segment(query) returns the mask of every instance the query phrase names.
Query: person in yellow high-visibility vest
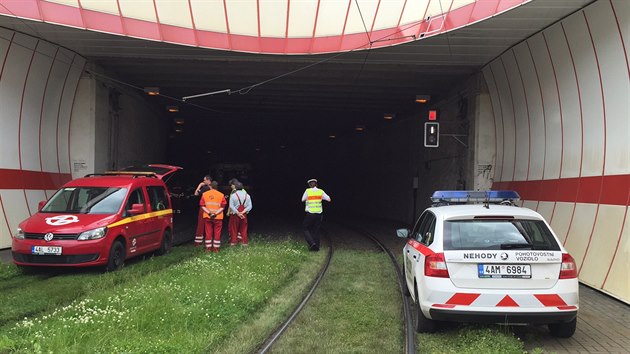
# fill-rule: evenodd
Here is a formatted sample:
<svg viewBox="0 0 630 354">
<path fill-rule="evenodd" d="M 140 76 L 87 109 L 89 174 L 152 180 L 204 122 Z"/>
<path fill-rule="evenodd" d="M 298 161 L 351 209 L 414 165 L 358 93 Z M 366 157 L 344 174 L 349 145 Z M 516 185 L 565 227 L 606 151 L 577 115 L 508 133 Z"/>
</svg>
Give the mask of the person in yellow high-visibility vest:
<svg viewBox="0 0 630 354">
<path fill-rule="evenodd" d="M 303 230 L 305 238 L 311 251 L 319 251 L 320 246 L 319 229 L 321 225 L 323 209 L 322 200 L 331 201 L 331 198 L 323 190 L 318 188 L 317 185 L 318 181 L 315 179 L 309 179 L 307 182 L 309 186 L 305 191 L 302 197 L 302 202 L 305 202 L 305 210 L 306 214 L 303 223 Z"/>
</svg>

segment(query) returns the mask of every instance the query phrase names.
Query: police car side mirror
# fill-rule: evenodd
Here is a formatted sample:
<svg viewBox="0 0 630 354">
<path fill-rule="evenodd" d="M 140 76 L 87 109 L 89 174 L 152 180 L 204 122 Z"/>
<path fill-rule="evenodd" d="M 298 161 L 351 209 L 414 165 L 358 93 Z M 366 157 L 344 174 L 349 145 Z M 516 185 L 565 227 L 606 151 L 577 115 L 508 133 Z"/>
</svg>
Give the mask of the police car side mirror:
<svg viewBox="0 0 630 354">
<path fill-rule="evenodd" d="M 45 200 L 43 200 L 39 202 L 38 205 L 38 211 L 42 209 L 46 203 L 47 201 Z"/>
<path fill-rule="evenodd" d="M 130 208 L 127 212 L 131 215 L 138 215 L 144 213 L 144 205 L 142 204 L 132 204 L 131 210 Z"/>
<path fill-rule="evenodd" d="M 409 229 L 397 229 L 396 232 L 397 237 L 404 238 L 408 238 L 410 233 Z"/>
</svg>

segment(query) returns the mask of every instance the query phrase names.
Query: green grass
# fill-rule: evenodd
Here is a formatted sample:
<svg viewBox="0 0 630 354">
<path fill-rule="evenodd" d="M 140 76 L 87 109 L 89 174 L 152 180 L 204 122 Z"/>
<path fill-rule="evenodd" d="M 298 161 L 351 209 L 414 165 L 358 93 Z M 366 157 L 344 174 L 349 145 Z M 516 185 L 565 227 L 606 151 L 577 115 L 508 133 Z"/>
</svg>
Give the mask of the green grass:
<svg viewBox="0 0 630 354">
<path fill-rule="evenodd" d="M 147 275 L 158 272 L 193 256 L 188 247 L 176 247 L 167 256 L 159 257 L 146 256 L 144 261 L 141 256 L 126 263 L 128 263 L 121 272 L 105 273 L 97 269 L 86 268 L 66 269 L 56 269 L 36 268 L 23 272 L 13 265 L 4 265 L 0 270 L 0 329 L 14 321 L 46 311 L 51 311 L 60 306 L 64 306 L 85 295 L 90 293 L 103 291 L 119 284 L 130 282 L 135 282 Z"/>
<path fill-rule="evenodd" d="M 49 305 L 46 312 L 25 318 L 1 329 L 6 335 L 0 335 L 0 352 L 9 350 L 18 353 L 57 352 L 83 353 L 88 352 L 99 353 L 201 353 L 238 338 L 234 336 L 253 315 L 264 310 L 275 294 L 292 282 L 303 263 L 314 259 L 303 245 L 290 240 L 279 242 L 262 241 L 258 238 L 247 248 L 224 249 L 220 254 L 205 254 L 187 247 L 177 248 L 173 251 L 195 255 L 153 272 L 130 272 L 128 268 L 120 272 L 101 275 L 85 274 L 55 277 L 42 282 L 47 283 L 60 278 L 65 280 L 55 287 L 51 286 L 35 297 L 52 292 L 59 295 L 67 291 L 75 300 L 63 305 Z M 21 312 L 43 308 L 41 304 L 34 305 L 23 299 L 34 297 L 28 292 L 35 289 L 36 281 L 22 288 Z M 72 291 L 72 285 L 82 287 L 82 291 Z M 271 327 L 259 331 L 264 334 L 271 331 Z M 139 262 L 135 267 L 151 262 Z M 123 281 L 113 281 L 120 276 Z"/>
<path fill-rule="evenodd" d="M 401 298 L 397 289 L 394 270 L 385 254 L 371 251 L 359 251 L 343 249 L 337 249 L 327 273 L 313 297 L 293 324 L 272 348 L 272 353 L 396 353 L 402 351 L 402 341 Z"/>
<path fill-rule="evenodd" d="M 500 354 L 520 354 L 524 353 L 524 344 L 513 335 L 509 327 L 495 325 L 489 326 L 479 325 L 449 324 L 448 327 L 442 326 L 438 332 L 431 334 L 418 334 L 417 341 L 417 352 L 422 353 L 465 354 L 493 353 Z"/>
</svg>

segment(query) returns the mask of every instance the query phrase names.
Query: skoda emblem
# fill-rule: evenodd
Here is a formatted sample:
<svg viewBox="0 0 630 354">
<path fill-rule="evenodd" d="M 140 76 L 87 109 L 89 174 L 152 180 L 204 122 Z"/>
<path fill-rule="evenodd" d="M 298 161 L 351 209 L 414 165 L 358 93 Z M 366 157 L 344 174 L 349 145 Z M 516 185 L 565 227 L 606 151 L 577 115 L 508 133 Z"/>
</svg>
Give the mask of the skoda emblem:
<svg viewBox="0 0 630 354">
<path fill-rule="evenodd" d="M 500 256 L 502 261 L 503 260 L 507 260 L 508 258 L 508 254 L 504 252 L 504 254 L 503 252 Z"/>
<path fill-rule="evenodd" d="M 53 233 L 46 233 L 44 236 L 44 240 L 48 242 L 52 240 L 54 236 Z"/>
</svg>

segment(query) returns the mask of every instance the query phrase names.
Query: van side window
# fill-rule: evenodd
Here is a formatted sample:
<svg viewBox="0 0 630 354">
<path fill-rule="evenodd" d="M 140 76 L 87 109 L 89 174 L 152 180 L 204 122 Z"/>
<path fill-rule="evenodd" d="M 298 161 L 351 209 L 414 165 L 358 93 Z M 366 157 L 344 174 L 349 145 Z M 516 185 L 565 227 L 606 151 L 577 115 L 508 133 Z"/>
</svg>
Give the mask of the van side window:
<svg viewBox="0 0 630 354">
<path fill-rule="evenodd" d="M 154 211 L 164 210 L 169 208 L 168 200 L 166 190 L 161 186 L 147 186 L 147 192 L 149 197 L 149 201 L 151 206 L 151 210 Z"/>
<path fill-rule="evenodd" d="M 435 215 L 430 212 L 427 212 L 427 221 L 423 225 L 420 231 L 421 237 L 420 242 L 425 245 L 430 245 L 433 241 L 435 231 L 436 219 Z"/>
<path fill-rule="evenodd" d="M 424 212 L 420 217 L 416 223 L 413 230 L 412 229 L 411 238 L 419 242 L 421 240 L 422 236 L 422 231 L 426 224 L 429 212 Z"/>
<path fill-rule="evenodd" d="M 144 196 L 142 192 L 142 188 L 139 188 L 131 192 L 127 202 L 125 206 L 125 211 L 124 216 L 130 216 L 130 215 L 127 211 L 131 209 L 133 204 L 141 204 L 145 205 L 145 201 Z M 146 212 L 146 205 L 144 208 L 144 212 Z"/>
</svg>

